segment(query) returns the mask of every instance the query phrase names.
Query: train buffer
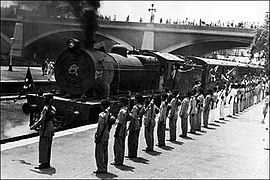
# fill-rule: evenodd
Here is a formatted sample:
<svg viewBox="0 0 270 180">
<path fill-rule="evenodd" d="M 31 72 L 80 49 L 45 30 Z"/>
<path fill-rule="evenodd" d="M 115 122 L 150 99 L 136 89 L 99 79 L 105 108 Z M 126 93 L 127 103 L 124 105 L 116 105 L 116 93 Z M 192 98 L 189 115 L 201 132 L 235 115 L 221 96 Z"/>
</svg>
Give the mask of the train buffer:
<svg viewBox="0 0 270 180">
<path fill-rule="evenodd" d="M 52 152 L 51 169 L 37 170 L 32 168 L 38 164 L 38 137 L 36 137 L 11 143 L 1 144 L 1 178 L 25 178 L 29 179 L 34 178 L 86 178 L 90 179 L 95 178 L 173 178 L 213 178 L 217 179 L 222 178 L 236 178 L 247 179 L 251 178 L 260 179 L 269 179 L 269 150 L 264 149 L 264 140 L 266 136 L 264 125 L 260 123 L 263 116 L 261 112 L 263 104 L 262 102 L 231 118 L 227 117 L 223 120 L 208 128 L 202 128 L 202 132 L 195 134 L 188 134 L 188 138 L 185 139 L 178 137 L 181 132 L 180 127 L 180 120 L 177 121 L 177 137 L 175 142 L 166 141 L 166 147 L 162 148 L 157 146 L 154 147 L 155 152 L 148 152 L 142 151 L 146 146 L 143 129 L 141 130 L 139 143 L 138 158 L 131 159 L 127 158 L 124 159 L 124 166 L 113 166 L 109 164 L 114 161 L 113 148 L 115 127 L 111 129 L 108 149 L 109 153 L 108 168 L 109 173 L 98 175 L 91 173 L 96 170 L 95 154 L 94 134 L 96 130 L 97 124 L 83 126 L 56 133 L 53 141 Z M 157 143 L 156 128 L 154 133 L 155 144 Z M 169 131 L 166 131 L 166 137 L 169 138 Z M 125 154 L 127 156 L 127 144 Z"/>
</svg>

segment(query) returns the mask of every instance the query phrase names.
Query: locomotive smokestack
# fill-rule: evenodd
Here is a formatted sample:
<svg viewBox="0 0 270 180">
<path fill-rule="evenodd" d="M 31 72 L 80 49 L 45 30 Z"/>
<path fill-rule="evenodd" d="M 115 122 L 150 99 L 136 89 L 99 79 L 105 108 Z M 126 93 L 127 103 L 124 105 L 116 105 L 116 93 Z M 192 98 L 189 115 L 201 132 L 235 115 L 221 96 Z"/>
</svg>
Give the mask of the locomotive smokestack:
<svg viewBox="0 0 270 180">
<path fill-rule="evenodd" d="M 78 19 L 78 20 L 81 24 L 82 28 L 84 32 L 85 44 L 85 48 L 93 48 L 95 41 L 95 33 L 98 27 L 97 18 L 97 10 L 100 6 L 100 0 L 77 1 L 72 0 L 67 2 L 72 6 L 74 10 L 74 14 Z"/>
</svg>

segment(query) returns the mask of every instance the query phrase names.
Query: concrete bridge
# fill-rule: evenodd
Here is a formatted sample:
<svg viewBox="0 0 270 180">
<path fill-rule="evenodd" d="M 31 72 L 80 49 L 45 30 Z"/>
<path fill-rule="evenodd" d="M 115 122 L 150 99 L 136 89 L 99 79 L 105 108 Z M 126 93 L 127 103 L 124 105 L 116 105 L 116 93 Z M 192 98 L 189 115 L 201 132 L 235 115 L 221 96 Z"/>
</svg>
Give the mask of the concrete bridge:
<svg viewBox="0 0 270 180">
<path fill-rule="evenodd" d="M 104 21 L 100 21 L 98 30 L 96 32 L 95 38 L 96 42 L 105 45 L 107 51 L 109 52 L 112 45 L 120 43 L 132 50 L 132 45 L 138 49 L 151 49 L 163 52 L 170 52 L 174 54 L 191 55 L 199 56 L 218 50 L 239 47 L 248 47 L 252 41 L 254 34 L 254 29 L 232 28 L 222 27 L 200 26 L 187 25 L 169 24 L 140 23 L 132 22 Z M 84 41 L 83 33 L 79 23 L 72 21 L 43 21 L 20 19 L 1 18 L 1 54 L 9 54 L 11 45 L 10 37 L 14 37 L 15 41 L 13 55 L 23 57 L 56 58 L 62 50 L 66 48 L 66 40 L 72 37 Z"/>
</svg>

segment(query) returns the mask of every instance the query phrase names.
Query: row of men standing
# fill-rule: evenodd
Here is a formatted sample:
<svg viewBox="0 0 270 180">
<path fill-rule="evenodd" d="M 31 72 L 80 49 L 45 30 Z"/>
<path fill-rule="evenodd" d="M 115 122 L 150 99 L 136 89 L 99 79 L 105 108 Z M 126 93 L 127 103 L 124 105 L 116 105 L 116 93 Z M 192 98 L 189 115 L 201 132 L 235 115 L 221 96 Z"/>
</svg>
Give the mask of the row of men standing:
<svg viewBox="0 0 270 180">
<path fill-rule="evenodd" d="M 204 96 L 204 90 L 199 87 L 196 87 L 191 90 L 186 92 L 182 101 L 180 99 L 178 91 L 169 92 L 161 94 L 161 104 L 158 108 L 154 102 L 154 98 L 150 98 L 145 100 L 141 94 L 135 94 L 135 105 L 133 106 L 131 111 L 129 111 L 129 100 L 123 97 L 119 99 L 120 110 L 116 118 L 110 114 L 110 102 L 107 100 L 102 100 L 101 103 L 102 111 L 99 115 L 98 126 L 95 136 L 95 141 L 96 145 L 95 154 L 97 169 L 94 173 L 107 173 L 108 157 L 108 142 L 110 129 L 114 123 L 116 126 L 114 137 L 114 162 L 110 164 L 118 166 L 123 165 L 124 161 L 125 147 L 125 139 L 128 134 L 128 158 L 137 158 L 139 137 L 142 124 L 144 124 L 144 134 L 147 147 L 143 151 L 153 151 L 154 147 L 154 128 L 157 122 L 157 138 L 158 142 L 157 146 L 166 146 L 165 139 L 166 121 L 169 120 L 169 137 L 168 141 L 176 141 L 176 133 L 178 116 L 181 120 L 181 127 L 182 133 L 180 137 L 187 138 L 188 126 L 188 119 L 190 122 L 190 133 L 194 134 L 198 131 L 201 131 L 201 123 L 206 129 L 208 125 L 225 118 L 225 106 L 227 102 L 230 109 L 228 115 L 233 115 L 233 113 L 237 113 L 233 107 L 243 107 L 241 111 L 251 105 L 253 103 L 245 103 L 246 105 L 240 105 L 243 101 L 242 100 L 236 101 L 237 92 L 242 88 L 232 83 L 228 88 L 225 84 L 210 89 L 209 88 Z M 245 91 L 245 101 L 250 101 L 254 98 L 254 94 L 247 95 L 249 91 Z M 130 125 L 126 125 L 128 121 Z"/>
</svg>

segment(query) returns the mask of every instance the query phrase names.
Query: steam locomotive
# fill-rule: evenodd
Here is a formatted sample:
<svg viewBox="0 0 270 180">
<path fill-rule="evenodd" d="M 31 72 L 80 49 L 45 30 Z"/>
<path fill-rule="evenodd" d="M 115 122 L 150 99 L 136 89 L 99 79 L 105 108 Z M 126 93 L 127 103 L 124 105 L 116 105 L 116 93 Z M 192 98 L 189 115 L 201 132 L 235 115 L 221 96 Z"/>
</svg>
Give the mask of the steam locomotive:
<svg viewBox="0 0 270 180">
<path fill-rule="evenodd" d="M 68 49 L 61 54 L 57 60 L 55 66 L 55 77 L 58 84 L 63 93 L 71 95 L 73 97 L 80 96 L 84 94 L 88 97 L 93 97 L 93 99 L 100 99 L 107 98 L 111 95 L 115 95 L 127 91 L 138 92 L 144 90 L 156 90 L 158 86 L 157 81 L 159 78 L 159 68 L 160 64 L 156 58 L 152 56 L 136 55 L 129 55 L 127 50 L 124 46 L 118 45 L 112 46 L 111 53 L 107 53 L 93 49 L 84 49 L 80 48 L 80 41 L 73 39 L 67 41 Z"/>
</svg>

